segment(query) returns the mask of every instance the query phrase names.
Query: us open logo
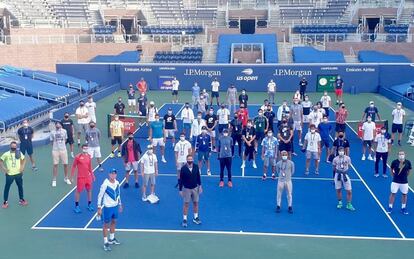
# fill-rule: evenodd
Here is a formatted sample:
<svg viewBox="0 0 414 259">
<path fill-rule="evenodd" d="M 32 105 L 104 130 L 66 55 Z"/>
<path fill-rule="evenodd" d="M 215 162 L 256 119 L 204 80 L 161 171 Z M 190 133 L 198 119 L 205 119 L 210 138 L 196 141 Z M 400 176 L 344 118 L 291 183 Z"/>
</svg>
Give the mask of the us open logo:
<svg viewBox="0 0 414 259">
<path fill-rule="evenodd" d="M 252 76 L 253 72 L 254 73 L 253 69 L 249 68 L 241 71 L 241 73 L 244 75 L 240 76 L 237 76 L 236 79 L 238 81 L 247 81 L 245 82 L 252 81 L 256 81 L 258 80 L 258 76 Z"/>
</svg>

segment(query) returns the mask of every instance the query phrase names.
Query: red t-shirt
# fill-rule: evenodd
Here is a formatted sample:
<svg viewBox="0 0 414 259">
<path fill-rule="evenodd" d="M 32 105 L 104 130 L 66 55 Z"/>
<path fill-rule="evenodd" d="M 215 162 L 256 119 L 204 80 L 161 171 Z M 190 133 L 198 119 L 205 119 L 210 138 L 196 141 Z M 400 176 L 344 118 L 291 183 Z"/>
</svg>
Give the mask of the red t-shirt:
<svg viewBox="0 0 414 259">
<path fill-rule="evenodd" d="M 348 115 L 348 111 L 345 109 L 340 108 L 340 109 L 336 111 L 336 122 L 340 124 L 344 124 L 346 120 Z"/>
<path fill-rule="evenodd" d="M 128 158 L 128 162 L 133 162 L 137 161 L 135 159 L 133 147 L 133 142 L 132 140 L 128 140 L 127 144 Z"/>
<path fill-rule="evenodd" d="M 89 154 L 84 154 L 82 153 L 77 155 L 74 159 L 72 166 L 71 175 L 73 178 L 76 168 L 78 169 L 77 178 L 90 179 L 92 179 L 92 174 L 93 174 L 91 162 L 91 158 Z"/>
<path fill-rule="evenodd" d="M 238 118 L 240 122 L 241 120 L 241 122 L 244 128 L 247 124 L 247 122 L 249 117 L 248 110 L 245 108 L 242 109 L 239 109 L 237 113 L 238 113 Z"/>
<path fill-rule="evenodd" d="M 142 80 L 137 83 L 137 87 L 140 93 L 146 93 L 147 89 L 147 84 L 145 80 Z"/>
</svg>

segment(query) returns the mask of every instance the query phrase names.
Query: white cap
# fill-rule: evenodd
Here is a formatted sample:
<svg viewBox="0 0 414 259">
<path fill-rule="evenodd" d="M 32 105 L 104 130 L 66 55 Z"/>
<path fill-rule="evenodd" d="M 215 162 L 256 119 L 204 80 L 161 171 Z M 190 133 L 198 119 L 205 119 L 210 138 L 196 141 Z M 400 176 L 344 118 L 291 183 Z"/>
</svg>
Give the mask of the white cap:
<svg viewBox="0 0 414 259">
<path fill-rule="evenodd" d="M 401 102 L 397 102 L 397 105 L 402 105 L 402 103 Z"/>
<path fill-rule="evenodd" d="M 374 101 L 370 101 L 369 104 L 374 104 Z"/>
<path fill-rule="evenodd" d="M 154 101 L 150 101 L 150 105 L 154 105 L 155 104 Z"/>
</svg>

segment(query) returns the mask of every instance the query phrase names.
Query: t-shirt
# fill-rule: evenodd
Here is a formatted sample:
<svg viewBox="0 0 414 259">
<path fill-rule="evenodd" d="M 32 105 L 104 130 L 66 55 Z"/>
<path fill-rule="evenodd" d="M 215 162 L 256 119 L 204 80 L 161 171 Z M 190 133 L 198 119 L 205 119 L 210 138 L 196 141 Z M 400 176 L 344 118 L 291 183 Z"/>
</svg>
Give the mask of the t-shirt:
<svg viewBox="0 0 414 259">
<path fill-rule="evenodd" d="M 197 84 L 197 86 L 193 86 L 192 89 L 192 95 L 193 97 L 197 97 L 197 99 L 200 95 L 200 88 Z"/>
<path fill-rule="evenodd" d="M 100 145 L 100 139 L 101 133 L 99 129 L 95 127 L 96 128 L 88 128 L 85 133 L 85 137 L 88 142 L 88 146 L 91 147 L 99 147 Z"/>
<path fill-rule="evenodd" d="M 142 156 L 141 161 L 142 165 L 143 163 L 144 169 L 144 174 L 154 174 L 155 172 L 155 163 L 157 162 L 157 158 L 155 154 L 148 155 L 150 154 L 146 153 Z"/>
<path fill-rule="evenodd" d="M 19 137 L 20 142 L 23 143 L 31 143 L 34 132 L 32 128 L 32 127 L 28 126 L 30 127 L 22 127 L 18 129 L 17 133 Z"/>
<path fill-rule="evenodd" d="M 211 115 L 212 114 L 207 114 L 204 119 L 205 119 L 206 123 L 208 128 L 212 128 L 215 124 L 215 123 L 217 120 L 217 116 L 215 114 Z"/>
<path fill-rule="evenodd" d="M 245 125 L 246 127 L 247 123 L 249 116 L 248 110 L 245 108 L 237 110 L 238 118 L 241 122 L 244 127 Z"/>
<path fill-rule="evenodd" d="M 239 101 L 241 105 L 242 103 L 246 105 L 244 106 L 247 107 L 248 97 L 248 95 L 246 94 L 243 95 L 244 94 L 239 95 Z"/>
<path fill-rule="evenodd" d="M 294 165 L 293 161 L 289 160 L 285 161 L 281 160 L 276 163 L 276 171 L 278 174 L 278 181 L 281 182 L 290 182 L 292 177 L 293 174 L 294 176 L 295 168 L 295 163 Z"/>
<path fill-rule="evenodd" d="M 373 140 L 374 138 L 374 131 L 376 128 L 375 123 L 373 122 L 364 122 L 362 126 L 363 134 L 363 140 Z"/>
<path fill-rule="evenodd" d="M 176 119 L 174 114 L 168 115 L 170 114 L 166 114 L 164 117 L 165 129 L 170 130 L 171 130 L 175 129 L 174 124 L 174 123 Z"/>
<path fill-rule="evenodd" d="M 254 125 L 256 132 L 264 132 L 267 126 L 267 121 L 265 116 L 258 116 L 254 118 Z"/>
<path fill-rule="evenodd" d="M 150 126 L 152 130 L 152 138 L 156 139 L 163 138 L 163 123 L 160 121 L 154 121 L 152 122 L 151 122 Z"/>
<path fill-rule="evenodd" d="M 90 120 L 88 113 L 88 108 L 84 106 L 82 107 L 78 107 L 76 110 L 75 114 L 78 115 L 84 116 L 86 115 L 89 117 L 78 119 L 78 124 L 88 124 Z"/>
<path fill-rule="evenodd" d="M 290 108 L 293 121 L 294 121 L 298 122 L 302 120 L 303 108 L 301 104 L 292 104 Z"/>
<path fill-rule="evenodd" d="M 177 142 L 174 148 L 174 152 L 178 152 L 177 161 L 177 162 L 182 163 L 187 162 L 187 156 L 189 153 L 189 149 L 191 149 L 191 144 L 188 140 L 182 141 L 181 140 Z"/>
<path fill-rule="evenodd" d="M 305 79 L 305 81 L 301 80 L 299 84 L 300 88 L 300 92 L 305 92 L 306 90 L 306 86 L 307 88 L 308 83 Z"/>
<path fill-rule="evenodd" d="M 185 123 L 190 124 L 194 119 L 194 113 L 192 109 L 190 108 L 184 108 L 181 113 L 181 116 L 184 124 Z"/>
<path fill-rule="evenodd" d="M 342 79 L 336 79 L 335 84 L 335 88 L 338 89 L 342 89 L 343 87 L 343 85 L 344 83 Z"/>
<path fill-rule="evenodd" d="M 331 97 L 329 95 L 325 96 L 326 95 L 322 96 L 320 100 L 322 103 L 322 107 L 325 108 L 329 108 L 330 106 L 331 101 Z"/>
<path fill-rule="evenodd" d="M 325 140 L 329 140 L 330 138 L 330 133 L 332 129 L 332 125 L 328 122 L 325 123 L 323 122 L 318 125 L 318 130 L 321 137 L 321 139 Z"/>
<path fill-rule="evenodd" d="M 264 116 L 268 119 L 269 127 L 269 129 L 273 130 L 274 119 L 276 115 L 275 114 L 273 111 L 266 111 L 265 113 L 264 111 Z"/>
<path fill-rule="evenodd" d="M 217 111 L 218 121 L 219 119 L 219 124 L 227 124 L 229 123 L 229 119 L 230 113 L 228 109 L 226 108 L 222 109 L 220 109 Z"/>
<path fill-rule="evenodd" d="M 336 138 L 333 143 L 333 147 L 337 148 L 336 149 L 336 154 L 335 152 L 336 157 L 338 154 L 338 150 L 340 147 L 344 147 L 342 148 L 346 149 L 350 147 L 349 141 L 348 140 L 344 138 L 340 139 L 341 138 Z"/>
<path fill-rule="evenodd" d="M 56 130 L 51 131 L 50 137 L 50 141 L 52 141 L 53 145 L 52 150 L 55 151 L 66 151 L 66 146 L 67 134 L 66 130 L 62 129 Z"/>
<path fill-rule="evenodd" d="M 377 134 L 374 141 L 377 143 L 376 152 L 385 153 L 389 152 L 388 151 L 388 144 L 392 143 L 391 142 L 391 139 L 389 134 L 388 133 L 384 134 L 380 133 L 382 134 Z"/>
<path fill-rule="evenodd" d="M 20 154 L 20 158 L 18 159 L 16 159 L 16 154 L 15 152 L 11 153 L 12 152 L 8 151 L 4 153 L 0 158 L 4 164 L 6 168 L 7 170 L 8 168 L 8 175 L 15 175 L 20 174 L 21 165 L 20 164 L 21 160 L 25 159 L 25 157 L 21 152 Z"/>
<path fill-rule="evenodd" d="M 209 152 L 211 147 L 211 138 L 209 134 L 201 134 L 197 136 L 197 140 L 196 145 L 197 150 L 203 152 Z"/>
<path fill-rule="evenodd" d="M 336 112 L 336 122 L 339 124 L 345 124 L 346 118 L 347 120 L 348 112 L 346 109 L 341 108 L 337 111 Z"/>
<path fill-rule="evenodd" d="M 230 123 L 232 128 L 232 135 L 240 135 L 242 131 L 242 126 L 243 128 L 241 121 L 238 119 L 232 119 Z"/>
<path fill-rule="evenodd" d="M 110 124 L 110 129 L 113 137 L 119 137 L 123 136 L 124 127 L 124 123 L 120 120 L 116 121 L 117 120 L 113 120 Z"/>
<path fill-rule="evenodd" d="M 138 90 L 142 93 L 143 92 L 145 93 L 146 92 L 148 87 L 147 88 L 147 84 L 145 80 L 142 80 L 138 82 L 137 85 Z"/>
<path fill-rule="evenodd" d="M 122 103 L 118 102 L 114 105 L 115 113 L 121 115 L 123 115 L 124 114 L 125 106 L 122 102 L 120 102 Z"/>
<path fill-rule="evenodd" d="M 147 97 L 145 96 L 141 96 L 137 99 L 138 101 L 139 111 L 142 113 L 146 111 L 147 107 Z"/>
<path fill-rule="evenodd" d="M 229 136 L 223 136 L 223 135 L 219 137 L 218 142 L 218 156 L 219 158 L 223 158 L 232 157 L 232 153 L 233 139 Z"/>
<path fill-rule="evenodd" d="M 307 141 L 307 145 L 306 150 L 312 152 L 317 152 L 319 151 L 318 147 L 321 140 L 320 134 L 316 132 L 312 134 L 313 133 L 309 132 L 305 135 L 305 140 Z"/>
<path fill-rule="evenodd" d="M 276 138 L 272 136 L 271 138 L 269 137 L 265 137 L 262 141 L 261 145 L 264 149 L 265 148 L 264 156 L 267 157 L 276 157 L 277 154 L 276 154 L 275 150 L 279 143 L 277 139 Z"/>
<path fill-rule="evenodd" d="M 73 136 L 73 121 L 70 119 L 63 119 L 61 120 L 62 128 L 65 129 L 67 132 L 68 136 Z"/>
<path fill-rule="evenodd" d="M 367 107 L 364 112 L 366 116 L 366 119 L 369 115 L 372 119 L 372 121 L 375 121 L 376 117 L 376 115 L 378 112 L 378 111 L 377 107 L 373 106 L 375 107 Z"/>
<path fill-rule="evenodd" d="M 228 99 L 230 100 L 234 100 L 234 102 L 237 98 L 236 96 L 237 94 L 237 89 L 234 87 L 229 87 L 227 91 Z"/>
<path fill-rule="evenodd" d="M 392 112 L 393 119 L 393 123 L 396 124 L 403 124 L 403 117 L 406 115 L 405 110 L 401 109 L 400 110 L 398 109 L 394 109 Z"/>
<path fill-rule="evenodd" d="M 126 144 L 127 144 L 128 157 L 127 160 L 129 162 L 135 162 L 134 147 L 133 148 L 134 144 L 134 141 L 132 140 L 128 140 Z"/>
<path fill-rule="evenodd" d="M 88 110 L 88 114 L 89 118 L 88 116 L 89 121 L 92 120 L 93 116 L 94 118 L 95 116 L 96 103 L 94 102 L 89 102 L 89 101 L 85 103 L 85 106 Z"/>
<path fill-rule="evenodd" d="M 267 86 L 268 90 L 268 92 L 275 92 L 276 88 L 276 84 L 273 82 L 269 82 Z"/>
<path fill-rule="evenodd" d="M 290 126 L 286 125 L 281 125 L 279 128 L 279 132 L 277 132 L 281 135 L 279 136 L 284 140 L 288 140 L 291 136 L 291 132 L 292 128 Z"/>
<path fill-rule="evenodd" d="M 343 156 L 336 156 L 333 160 L 332 162 L 333 166 L 336 170 L 337 171 L 342 172 L 346 172 L 348 171 L 351 164 L 351 159 L 349 156 L 345 155 Z"/>
<path fill-rule="evenodd" d="M 322 120 L 323 116 L 324 115 L 320 112 L 318 111 L 314 112 L 316 111 L 311 111 L 308 117 L 309 119 L 310 124 L 314 124 L 317 128 L 318 127 Z"/>
<path fill-rule="evenodd" d="M 408 174 L 409 172 L 412 168 L 411 163 L 409 160 L 405 160 L 402 165 L 402 168 L 400 162 L 397 158 L 396 160 L 395 159 L 391 164 L 391 169 L 394 173 L 393 178 L 393 182 L 401 184 L 408 184 Z"/>
<path fill-rule="evenodd" d="M 135 98 L 135 90 L 133 88 L 129 88 L 127 91 L 128 99 L 130 100 L 134 100 Z"/>
<path fill-rule="evenodd" d="M 245 127 L 242 132 L 242 134 L 248 142 L 249 141 L 256 135 L 256 133 L 254 127 L 248 128 L 249 127 Z"/>
<path fill-rule="evenodd" d="M 172 90 L 174 91 L 178 91 L 178 90 L 180 83 L 178 80 L 172 80 Z"/>
<path fill-rule="evenodd" d="M 76 168 L 78 169 L 77 175 L 77 179 L 87 179 L 92 180 L 92 175 L 93 173 L 91 160 L 92 160 L 90 155 L 88 154 L 81 153 L 76 156 L 73 162 L 71 171 L 71 175 L 73 178 Z"/>
<path fill-rule="evenodd" d="M 155 116 L 157 112 L 157 108 L 155 107 L 148 107 L 147 115 L 148 117 L 148 121 L 151 122 L 155 121 Z"/>
<path fill-rule="evenodd" d="M 217 81 L 213 81 L 211 84 L 212 88 L 212 92 L 218 92 L 219 90 L 220 83 Z"/>
<path fill-rule="evenodd" d="M 310 111 L 311 111 L 312 103 L 311 101 L 303 101 L 301 104 L 303 108 L 303 115 L 309 115 Z"/>
</svg>

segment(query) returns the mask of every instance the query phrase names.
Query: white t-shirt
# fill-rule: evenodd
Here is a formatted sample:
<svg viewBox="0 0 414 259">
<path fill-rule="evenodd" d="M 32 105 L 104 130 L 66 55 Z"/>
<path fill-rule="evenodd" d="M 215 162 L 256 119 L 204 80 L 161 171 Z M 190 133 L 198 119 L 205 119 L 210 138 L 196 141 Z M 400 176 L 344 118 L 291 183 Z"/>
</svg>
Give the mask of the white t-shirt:
<svg viewBox="0 0 414 259">
<path fill-rule="evenodd" d="M 263 104 L 260 109 L 264 110 L 262 111 L 265 112 L 266 112 L 268 108 L 269 107 Z M 271 111 L 273 111 L 273 107 L 271 105 Z"/>
<path fill-rule="evenodd" d="M 363 134 L 363 140 L 368 140 L 370 141 L 374 139 L 374 135 L 373 131 L 375 130 L 375 123 L 373 122 L 364 122 L 362 126 Z"/>
<path fill-rule="evenodd" d="M 183 121 L 183 123 L 192 123 L 192 122 L 194 119 L 194 113 L 192 109 L 190 108 L 184 108 L 181 113 L 181 117 Z"/>
<path fill-rule="evenodd" d="M 283 106 L 282 104 L 281 106 L 279 106 L 278 110 L 276 116 L 277 114 L 277 120 L 280 121 L 282 120 L 282 117 L 284 113 L 285 113 L 285 114 L 290 112 L 290 108 L 288 106 L 284 107 Z"/>
<path fill-rule="evenodd" d="M 273 82 L 269 82 L 267 86 L 268 90 L 268 92 L 275 92 L 276 86 L 277 85 Z"/>
<path fill-rule="evenodd" d="M 222 109 L 220 108 L 217 112 L 218 120 L 219 122 L 217 123 L 222 124 L 228 124 L 229 120 L 230 113 L 228 109 L 226 108 Z"/>
<path fill-rule="evenodd" d="M 310 132 L 308 132 L 305 136 L 305 140 L 307 141 L 307 145 L 306 150 L 312 152 L 318 152 L 319 142 L 320 144 L 321 139 L 320 134 L 316 132 L 313 134 Z"/>
<path fill-rule="evenodd" d="M 142 165 L 143 163 L 144 169 L 144 174 L 154 174 L 155 172 L 155 163 L 157 162 L 157 158 L 155 154 L 148 155 L 150 154 L 146 153 L 142 156 L 141 161 Z"/>
<path fill-rule="evenodd" d="M 81 115 L 83 116 L 88 115 L 88 117 L 84 118 L 78 119 L 78 124 L 88 124 L 90 121 L 90 115 L 88 113 L 88 108 L 84 106 L 82 107 L 78 107 L 76 110 L 76 115 Z"/>
<path fill-rule="evenodd" d="M 152 122 L 155 121 L 155 116 L 157 112 L 157 108 L 153 107 L 149 107 L 148 110 L 147 114 L 148 116 L 148 121 Z"/>
<path fill-rule="evenodd" d="M 90 118 L 96 117 L 95 116 L 96 103 L 94 102 L 86 102 L 85 104 L 85 108 L 86 106 L 88 110 L 88 114 Z"/>
<path fill-rule="evenodd" d="M 181 141 L 181 140 L 177 142 L 174 148 L 174 152 L 178 152 L 177 161 L 178 162 L 180 163 L 187 162 L 187 157 L 189 149 L 192 147 L 190 142 L 186 140 L 185 141 Z"/>
<path fill-rule="evenodd" d="M 378 144 L 377 145 L 376 152 L 384 153 L 388 152 L 388 144 L 391 143 L 391 140 L 383 135 L 384 134 L 377 134 L 374 141 Z"/>
<path fill-rule="evenodd" d="M 218 92 L 219 90 L 220 83 L 218 81 L 214 81 L 211 83 L 212 89 L 213 92 Z"/>
<path fill-rule="evenodd" d="M 401 109 L 400 110 L 396 109 L 395 108 L 392 112 L 393 119 L 393 123 L 396 124 L 403 124 L 403 116 L 405 116 L 405 110 Z"/>
<path fill-rule="evenodd" d="M 308 117 L 308 119 L 310 123 L 310 124 L 314 124 L 317 128 L 320 123 L 323 117 L 323 114 L 321 112 L 317 111 L 318 112 L 311 111 Z"/>
<path fill-rule="evenodd" d="M 322 103 L 322 107 L 326 108 L 330 107 L 331 99 L 332 98 L 328 95 L 326 96 L 322 96 L 320 100 Z"/>
<path fill-rule="evenodd" d="M 172 90 L 174 90 L 178 91 L 179 86 L 180 84 L 178 80 L 172 80 Z"/>
</svg>

